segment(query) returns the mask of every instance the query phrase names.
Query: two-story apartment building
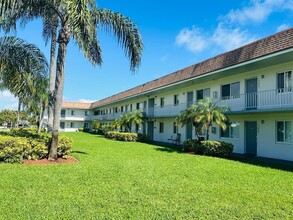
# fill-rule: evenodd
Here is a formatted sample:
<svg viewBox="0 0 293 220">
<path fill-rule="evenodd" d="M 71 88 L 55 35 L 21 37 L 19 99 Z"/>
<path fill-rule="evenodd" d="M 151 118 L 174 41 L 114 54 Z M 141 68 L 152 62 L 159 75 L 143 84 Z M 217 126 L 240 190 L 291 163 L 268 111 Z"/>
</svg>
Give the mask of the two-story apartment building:
<svg viewBox="0 0 293 220">
<path fill-rule="evenodd" d="M 195 138 L 195 132 L 192 126 L 177 127 L 175 121 L 180 112 L 192 104 L 205 97 L 210 97 L 216 100 L 219 105 L 227 106 L 231 109 L 226 113 L 229 118 L 229 124 L 227 130 L 223 131 L 217 126 L 212 126 L 210 138 L 216 140 L 229 142 L 234 144 L 234 152 L 251 154 L 259 156 L 288 160 L 293 160 L 293 145 L 292 141 L 293 119 L 293 83 L 292 79 L 293 63 L 293 29 L 289 29 L 273 35 L 183 69 L 104 99 L 90 104 L 74 103 L 63 103 L 61 130 L 72 131 L 79 127 L 88 126 L 90 121 L 97 120 L 104 124 L 110 124 L 123 113 L 137 109 L 145 113 L 148 118 L 147 122 L 137 126 L 132 129 L 148 135 L 151 140 L 166 142 L 177 134 L 181 133 L 181 142 L 186 139 Z"/>
</svg>

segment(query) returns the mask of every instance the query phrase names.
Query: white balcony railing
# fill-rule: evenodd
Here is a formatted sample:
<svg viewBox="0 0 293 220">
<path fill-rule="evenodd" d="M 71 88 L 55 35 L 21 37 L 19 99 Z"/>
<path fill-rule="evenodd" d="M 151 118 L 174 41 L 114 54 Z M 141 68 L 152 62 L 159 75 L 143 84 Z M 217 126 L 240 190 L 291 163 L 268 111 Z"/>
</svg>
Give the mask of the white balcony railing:
<svg viewBox="0 0 293 220">
<path fill-rule="evenodd" d="M 229 107 L 230 112 L 244 111 L 255 110 L 274 110 L 288 108 L 293 108 L 293 91 L 277 90 L 269 90 L 260 92 L 241 94 L 236 96 L 224 97 L 216 100 L 219 106 L 225 106 Z M 178 116 L 180 112 L 193 104 L 184 102 L 177 105 L 168 105 L 151 107 L 144 109 L 139 109 L 148 117 L 174 117 Z M 122 112 L 107 114 L 90 116 L 91 121 L 92 120 L 111 121 L 116 119 L 122 114 L 126 113 L 126 111 Z"/>
</svg>

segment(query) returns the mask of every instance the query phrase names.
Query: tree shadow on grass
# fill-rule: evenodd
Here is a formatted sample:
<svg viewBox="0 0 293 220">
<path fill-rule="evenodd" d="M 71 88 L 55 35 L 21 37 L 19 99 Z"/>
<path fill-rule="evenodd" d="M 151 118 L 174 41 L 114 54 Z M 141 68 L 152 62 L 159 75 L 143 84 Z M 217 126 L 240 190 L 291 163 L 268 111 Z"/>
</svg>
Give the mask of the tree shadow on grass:
<svg viewBox="0 0 293 220">
<path fill-rule="evenodd" d="M 268 158 L 256 157 L 248 155 L 238 154 L 233 154 L 229 157 L 224 159 L 232 161 L 240 162 L 246 164 L 257 166 L 274 169 L 291 172 L 293 172 L 293 162 L 291 161 L 287 161 L 275 159 Z M 148 144 L 155 146 L 155 150 L 157 151 L 169 153 L 176 153 L 185 154 L 183 153 L 189 154 L 187 153 L 182 151 L 182 146 L 178 146 L 173 144 L 160 142 L 149 142 Z M 196 156 L 196 154 L 193 155 Z"/>
<path fill-rule="evenodd" d="M 86 155 L 89 154 L 83 151 L 77 151 L 73 150 L 72 153 L 82 154 Z"/>
<path fill-rule="evenodd" d="M 183 152 L 182 151 L 182 146 L 169 143 L 160 142 L 152 141 L 150 142 L 148 142 L 148 144 L 156 147 L 155 150 L 163 152 L 172 153 L 185 153 Z"/>
</svg>

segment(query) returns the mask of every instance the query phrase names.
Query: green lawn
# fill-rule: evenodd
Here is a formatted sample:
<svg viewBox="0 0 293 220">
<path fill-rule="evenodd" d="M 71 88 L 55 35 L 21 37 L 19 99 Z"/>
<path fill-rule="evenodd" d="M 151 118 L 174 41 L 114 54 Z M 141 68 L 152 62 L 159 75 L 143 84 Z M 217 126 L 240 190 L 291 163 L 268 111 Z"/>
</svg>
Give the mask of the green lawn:
<svg viewBox="0 0 293 220">
<path fill-rule="evenodd" d="M 74 164 L 32 166 L 0 164 L 0 219 L 123 219 L 127 218 L 136 219 L 192 219 L 196 218 L 213 219 L 292 219 L 293 213 L 293 172 L 240 162 L 222 159 L 184 154 L 161 147 L 139 143 L 131 143 L 110 141 L 98 136 L 82 133 L 69 133 L 68 135 L 74 139 L 74 156 L 81 162 Z"/>
</svg>

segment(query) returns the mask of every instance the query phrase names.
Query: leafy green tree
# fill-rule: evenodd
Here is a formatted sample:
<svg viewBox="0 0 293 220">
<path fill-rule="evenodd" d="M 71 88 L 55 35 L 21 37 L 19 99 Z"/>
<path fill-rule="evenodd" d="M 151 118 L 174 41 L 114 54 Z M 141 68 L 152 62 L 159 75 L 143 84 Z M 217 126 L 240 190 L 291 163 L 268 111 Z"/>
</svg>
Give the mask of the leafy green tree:
<svg viewBox="0 0 293 220">
<path fill-rule="evenodd" d="M 92 124 L 92 127 L 95 132 L 97 132 L 100 126 L 100 124 L 98 120 L 93 120 L 91 124 Z"/>
<path fill-rule="evenodd" d="M 227 118 L 225 114 L 225 112 L 229 109 L 225 106 L 218 106 L 216 102 L 210 98 L 204 98 L 197 103 L 197 105 L 193 105 L 180 113 L 180 114 L 176 119 L 176 123 L 184 125 L 192 123 L 195 128 L 196 135 L 199 140 L 200 134 L 204 131 L 206 131 L 206 140 L 209 140 L 209 133 L 210 127 L 214 124 L 219 125 L 222 129 L 226 130 L 226 124 Z"/>
<path fill-rule="evenodd" d="M 52 142 L 49 155 L 50 160 L 57 160 L 58 131 L 60 122 L 60 114 L 63 94 L 64 78 L 64 70 L 67 46 L 71 39 L 74 39 L 86 58 L 94 65 L 102 63 L 101 49 L 97 37 L 97 26 L 103 28 L 107 31 L 112 30 L 114 34 L 118 39 L 119 44 L 123 47 L 127 57 L 130 59 L 130 67 L 134 72 L 141 63 L 142 43 L 140 34 L 136 25 L 128 18 L 119 13 L 115 13 L 109 10 L 103 9 L 97 9 L 95 0 L 41 0 L 37 1 L 33 0 L 3 0 L 0 6 L 1 18 L 13 17 L 9 20 L 16 23 L 18 19 L 27 21 L 36 18 L 53 17 L 58 19 L 59 28 L 59 32 L 57 37 L 58 49 L 56 73 L 55 86 L 53 97 L 54 105 L 54 115 L 52 137 Z"/>
<path fill-rule="evenodd" d="M 17 119 L 17 115 L 15 111 L 6 109 L 4 111 L 3 109 L 0 113 L 0 117 L 2 122 L 8 124 L 12 125 L 11 126 L 16 123 Z"/>
</svg>

